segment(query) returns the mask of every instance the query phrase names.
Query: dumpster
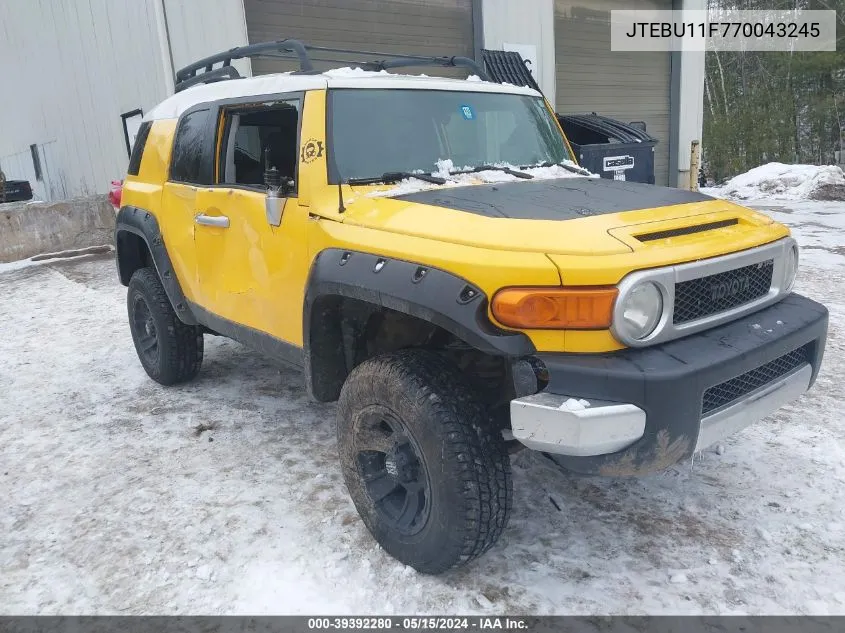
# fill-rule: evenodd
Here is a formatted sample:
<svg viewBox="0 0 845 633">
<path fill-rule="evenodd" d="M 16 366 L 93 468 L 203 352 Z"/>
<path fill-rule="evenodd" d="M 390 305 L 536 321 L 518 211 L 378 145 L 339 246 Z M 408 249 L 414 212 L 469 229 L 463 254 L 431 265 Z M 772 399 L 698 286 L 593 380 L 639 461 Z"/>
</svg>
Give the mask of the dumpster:
<svg viewBox="0 0 845 633">
<path fill-rule="evenodd" d="M 604 178 L 654 184 L 654 148 L 658 140 L 646 132 L 644 122 L 626 123 L 593 113 L 591 114 L 556 115 L 571 144 L 580 165 Z"/>
</svg>

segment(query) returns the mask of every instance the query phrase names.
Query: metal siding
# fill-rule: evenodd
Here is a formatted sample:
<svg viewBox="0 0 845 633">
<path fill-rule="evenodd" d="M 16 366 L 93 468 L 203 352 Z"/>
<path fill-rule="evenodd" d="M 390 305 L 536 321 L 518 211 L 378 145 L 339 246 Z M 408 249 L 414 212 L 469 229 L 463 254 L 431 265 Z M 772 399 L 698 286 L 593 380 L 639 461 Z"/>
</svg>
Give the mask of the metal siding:
<svg viewBox="0 0 845 633">
<path fill-rule="evenodd" d="M 236 46 L 248 44 L 242 0 L 215 0 L 211 3 L 207 0 L 165 0 L 164 4 L 174 69 L 177 70 L 197 60 Z M 243 76 L 251 74 L 249 60 L 238 60 L 233 64 Z"/>
<path fill-rule="evenodd" d="M 50 0 L 5 0 L 0 3 L 0 57 L 4 62 L 4 92 L 0 102 L 0 164 L 9 179 L 27 178 L 40 198 L 50 200 L 107 192 L 110 180 L 124 177 L 128 159 L 120 114 L 139 108 L 146 112 L 167 96 L 165 72 L 156 25 L 155 3 L 162 0 L 76 0 L 67 3 Z M 247 42 L 241 0 L 214 0 L 213 10 L 205 0 L 164 0 L 171 17 L 170 30 L 176 64 Z M 29 145 L 38 145 L 44 169 L 44 182 L 34 182 Z"/>
<path fill-rule="evenodd" d="M 0 162 L 8 178 L 33 178 L 29 145 L 38 145 L 42 160 L 44 182 L 33 184 L 40 197 L 48 200 L 106 192 L 111 179 L 122 177 L 128 159 L 120 114 L 138 107 L 147 109 L 164 97 L 164 78 L 156 57 L 149 52 L 157 50 L 154 30 L 145 27 L 153 23 L 152 0 L 118 3 L 107 0 L 81 0 L 65 3 L 46 0 L 11 0 L 0 3 L 0 59 L 4 59 L 4 85 L 10 98 L 0 99 Z"/>
<path fill-rule="evenodd" d="M 610 45 L 610 10 L 615 9 L 672 9 L 672 0 L 639 0 L 635 3 L 622 0 L 555 0 L 556 110 L 561 113 L 575 113 L 594 112 L 625 121 L 641 120 L 646 122 L 648 132 L 658 138 L 659 142 L 655 150 L 655 178 L 657 184 L 668 184 L 668 166 L 670 137 L 670 55 L 666 53 L 644 53 L 612 52 Z"/>
<path fill-rule="evenodd" d="M 289 38 L 299 39 L 315 45 L 374 50 L 397 54 L 448 55 L 474 56 L 473 39 L 472 0 L 244 0 L 248 34 L 250 43 Z M 255 74 L 295 70 L 299 67 L 292 62 L 273 60 L 253 60 L 252 68 Z M 399 72 L 434 74 L 454 74 L 437 68 L 406 69 Z"/>
</svg>

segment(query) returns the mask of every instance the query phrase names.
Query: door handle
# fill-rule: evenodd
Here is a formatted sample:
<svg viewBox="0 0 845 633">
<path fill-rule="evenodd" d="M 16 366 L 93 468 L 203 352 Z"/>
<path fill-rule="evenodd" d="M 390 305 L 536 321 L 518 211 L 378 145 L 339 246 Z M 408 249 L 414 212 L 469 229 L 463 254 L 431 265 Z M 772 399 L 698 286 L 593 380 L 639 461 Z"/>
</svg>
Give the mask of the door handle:
<svg viewBox="0 0 845 633">
<path fill-rule="evenodd" d="M 195 223 L 206 226 L 210 226 L 220 228 L 229 228 L 230 224 L 229 218 L 226 216 L 211 216 L 203 214 L 195 215 Z"/>
</svg>

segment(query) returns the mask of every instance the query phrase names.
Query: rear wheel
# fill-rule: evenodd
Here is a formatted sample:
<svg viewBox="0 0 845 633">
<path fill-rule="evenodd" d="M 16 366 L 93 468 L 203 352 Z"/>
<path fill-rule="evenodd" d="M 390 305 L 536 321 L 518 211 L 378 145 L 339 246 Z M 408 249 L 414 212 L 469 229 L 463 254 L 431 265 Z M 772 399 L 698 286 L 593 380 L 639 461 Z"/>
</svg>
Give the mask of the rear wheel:
<svg viewBox="0 0 845 633">
<path fill-rule="evenodd" d="M 200 327 L 185 324 L 178 318 L 154 269 L 149 267 L 137 270 L 130 280 L 127 298 L 128 315 L 133 341 L 141 364 L 152 379 L 164 385 L 172 385 L 193 379 L 200 370 L 203 356 L 203 335 Z"/>
<path fill-rule="evenodd" d="M 363 522 L 383 548 L 396 559 L 424 573 L 436 574 L 468 562 L 487 551 L 498 540 L 508 521 L 512 495 L 510 463 L 504 440 L 490 423 L 488 415 L 456 367 L 431 351 L 407 350 L 367 360 L 351 372 L 341 392 L 338 410 L 338 442 L 344 479 Z"/>
</svg>

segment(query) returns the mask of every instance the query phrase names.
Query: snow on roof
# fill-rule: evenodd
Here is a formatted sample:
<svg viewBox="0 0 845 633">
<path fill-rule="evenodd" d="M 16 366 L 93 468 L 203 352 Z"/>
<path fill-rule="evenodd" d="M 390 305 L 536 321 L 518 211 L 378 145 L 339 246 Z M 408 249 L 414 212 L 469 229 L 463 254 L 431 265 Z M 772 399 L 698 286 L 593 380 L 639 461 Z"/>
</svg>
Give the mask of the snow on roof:
<svg viewBox="0 0 845 633">
<path fill-rule="evenodd" d="M 507 93 L 540 96 L 538 92 L 528 87 L 516 86 L 512 84 L 483 81 L 475 74 L 465 79 L 434 77 L 423 74 L 414 75 L 391 73 L 384 70 L 378 71 L 367 71 L 360 68 L 353 68 L 345 67 L 325 71 L 322 75 L 327 78 L 328 88 L 384 88 L 407 89 L 448 90 L 462 91 Z"/>
<path fill-rule="evenodd" d="M 197 85 L 172 95 L 148 112 L 144 117 L 145 121 L 177 118 L 184 112 L 195 105 L 231 98 L 254 96 L 266 96 L 289 92 L 330 88 L 414 89 L 504 93 L 537 96 L 541 95 L 531 88 L 485 81 L 473 76 L 468 79 L 454 79 L 416 75 L 403 75 L 379 71 L 366 71 L 359 68 L 339 68 L 312 75 L 298 75 L 287 73 L 264 75 Z"/>
<path fill-rule="evenodd" d="M 144 120 L 171 119 L 178 118 L 183 112 L 197 104 L 212 102 L 224 99 L 242 97 L 253 95 L 270 95 L 282 93 L 327 88 L 326 78 L 320 75 L 295 75 L 288 73 L 281 73 L 195 85 L 173 95 L 164 100 L 145 115 Z"/>
</svg>

